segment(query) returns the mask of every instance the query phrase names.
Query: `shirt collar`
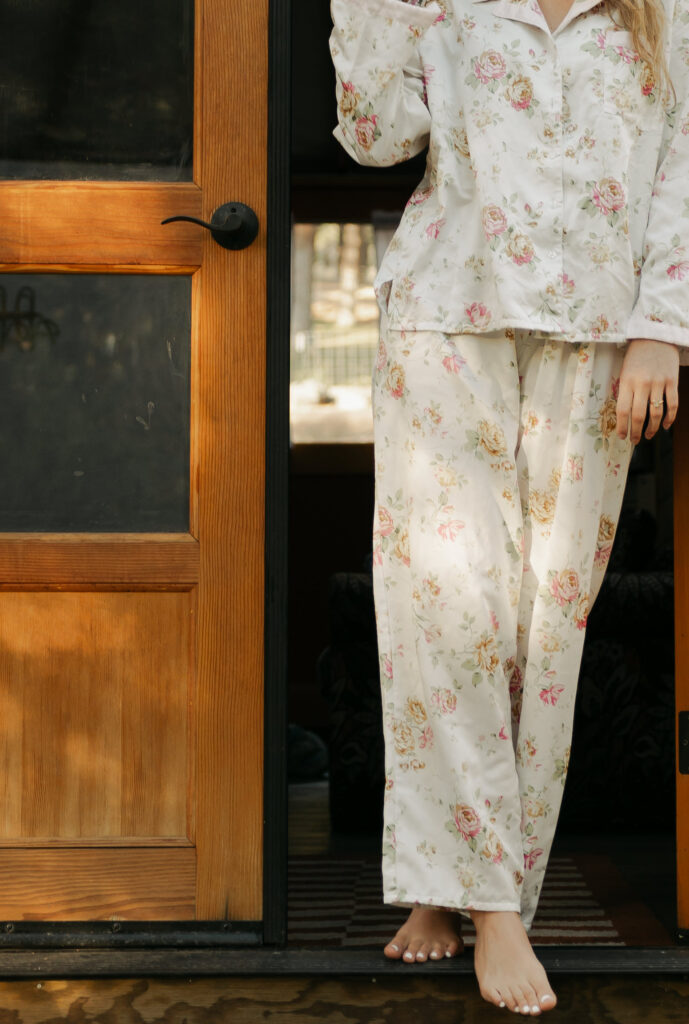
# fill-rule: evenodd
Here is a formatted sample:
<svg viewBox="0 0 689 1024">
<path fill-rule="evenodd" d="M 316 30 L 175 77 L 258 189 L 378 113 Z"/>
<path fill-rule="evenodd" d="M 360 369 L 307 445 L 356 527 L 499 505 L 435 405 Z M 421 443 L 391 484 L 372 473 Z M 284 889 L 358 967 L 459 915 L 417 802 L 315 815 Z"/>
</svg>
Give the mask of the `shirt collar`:
<svg viewBox="0 0 689 1024">
<path fill-rule="evenodd" d="M 536 26 L 550 34 L 549 27 L 537 0 L 471 0 L 475 4 L 488 2 L 495 4 L 494 14 L 499 17 L 507 18 Z M 602 0 L 574 0 L 570 9 L 563 20 L 552 35 L 556 35 L 578 16 L 599 5 Z"/>
</svg>

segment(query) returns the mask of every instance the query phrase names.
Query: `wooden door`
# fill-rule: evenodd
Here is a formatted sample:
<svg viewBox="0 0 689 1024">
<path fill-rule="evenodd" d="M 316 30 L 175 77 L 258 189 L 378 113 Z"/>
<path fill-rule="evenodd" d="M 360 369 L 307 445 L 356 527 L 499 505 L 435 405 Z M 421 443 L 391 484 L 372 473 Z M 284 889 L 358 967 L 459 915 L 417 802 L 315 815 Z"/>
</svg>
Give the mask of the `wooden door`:
<svg viewBox="0 0 689 1024">
<path fill-rule="evenodd" d="M 262 917 L 263 636 L 266 135 L 268 0 L 94 0 L 27 0 L 4 15 L 0 57 L 14 74 L 3 97 L 6 137 L 0 141 L 0 385 L 3 479 L 0 515 L 0 921 L 43 922 L 240 920 L 258 923 Z M 249 204 L 260 218 L 259 238 L 242 252 L 223 249 L 200 226 L 160 221 L 178 214 L 205 218 L 228 200 Z M 193 117 L 193 163 L 168 135 Z M 147 149 L 157 118 L 164 121 L 161 165 Z M 192 69 L 187 86 L 176 79 L 185 66 Z M 46 77 L 46 60 L 62 55 Z M 124 81 L 122 97 L 109 92 Z"/>
</svg>

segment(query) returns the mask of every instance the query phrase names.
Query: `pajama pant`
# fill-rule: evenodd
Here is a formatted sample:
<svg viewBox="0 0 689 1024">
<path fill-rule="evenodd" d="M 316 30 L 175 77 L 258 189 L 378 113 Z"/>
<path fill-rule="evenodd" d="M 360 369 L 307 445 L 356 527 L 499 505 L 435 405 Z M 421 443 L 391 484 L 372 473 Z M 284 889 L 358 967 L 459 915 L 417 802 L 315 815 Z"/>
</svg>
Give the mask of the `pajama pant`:
<svg viewBox="0 0 689 1024">
<path fill-rule="evenodd" d="M 574 705 L 587 615 L 598 592 L 611 551 L 633 445 L 615 434 L 617 388 L 624 349 L 613 344 L 553 342 L 542 332 L 509 330 L 479 335 L 390 330 L 384 324 L 373 376 L 376 495 L 373 565 L 386 757 L 386 778 L 383 853 L 384 903 L 400 906 L 435 906 L 467 913 L 467 908 L 518 911 L 527 932 L 532 924 L 553 839 L 568 767 Z"/>
</svg>

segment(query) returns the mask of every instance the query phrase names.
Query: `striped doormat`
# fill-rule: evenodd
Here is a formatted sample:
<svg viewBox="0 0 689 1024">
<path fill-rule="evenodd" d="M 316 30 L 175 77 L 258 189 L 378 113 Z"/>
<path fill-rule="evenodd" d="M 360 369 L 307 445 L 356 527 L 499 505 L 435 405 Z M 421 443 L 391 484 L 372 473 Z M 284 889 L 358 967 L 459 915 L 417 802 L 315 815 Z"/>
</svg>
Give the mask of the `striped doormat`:
<svg viewBox="0 0 689 1024">
<path fill-rule="evenodd" d="M 529 937 L 534 945 L 667 946 L 674 944 L 671 935 L 618 872 L 610 858 L 600 855 L 575 854 L 571 856 L 551 855 L 536 917 Z M 289 857 L 288 906 L 288 943 L 303 947 L 382 948 L 408 916 L 408 910 L 383 906 L 380 862 L 377 858 L 357 856 L 297 855 Z M 466 946 L 474 945 L 475 933 L 472 923 L 463 918 L 462 931 Z"/>
</svg>

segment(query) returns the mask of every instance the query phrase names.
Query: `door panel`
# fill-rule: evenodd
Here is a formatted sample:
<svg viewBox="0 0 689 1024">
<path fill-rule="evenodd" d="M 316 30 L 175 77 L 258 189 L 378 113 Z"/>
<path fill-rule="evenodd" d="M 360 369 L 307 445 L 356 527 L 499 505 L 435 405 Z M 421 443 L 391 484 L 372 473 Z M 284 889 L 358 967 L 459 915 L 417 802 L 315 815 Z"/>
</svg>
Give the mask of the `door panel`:
<svg viewBox="0 0 689 1024">
<path fill-rule="evenodd" d="M 191 295 L 190 278 L 167 275 L 112 275 L 18 274 L 0 276 L 0 308 L 7 316 L 0 329 L 0 436 L 14 440 L 0 449 L 0 478 L 5 482 L 0 497 L 0 530 L 83 531 L 182 531 L 189 527 L 189 391 Z"/>
<path fill-rule="evenodd" d="M 121 0 L 116 4 L 101 0 L 18 0 L 4 4 L 0 50 L 0 89 L 3 111 L 0 135 L 0 177 L 54 179 L 192 180 L 193 56 L 194 0 Z"/>
<path fill-rule="evenodd" d="M 0 362 L 7 366 L 5 428 L 16 442 L 2 472 L 17 477 L 0 503 L 0 759 L 4 771 L 0 831 L 0 919 L 17 921 L 188 920 L 261 922 L 262 911 L 265 366 L 265 256 L 268 0 L 195 0 L 193 182 L 133 181 L 30 180 L 31 168 L 0 185 L 0 285 L 6 289 Z M 257 241 L 242 252 L 222 250 L 199 226 L 159 221 L 179 213 L 209 218 L 218 206 L 232 200 L 250 204 L 262 225 Z M 31 1 L 37 22 L 49 25 L 58 6 L 92 20 L 105 5 L 104 26 L 116 15 L 130 35 L 132 65 L 153 60 L 136 33 L 135 13 L 183 14 L 184 2 L 112 5 Z M 16 299 L 23 286 L 33 302 L 33 335 Z M 147 158 L 116 151 L 127 173 Z M 74 146 L 70 164 L 100 159 Z M 143 106 L 150 100 L 140 81 L 134 92 Z M 157 73 L 162 83 L 171 65 L 166 57 Z M 15 152 L 7 160 L 35 159 Z"/>
</svg>

